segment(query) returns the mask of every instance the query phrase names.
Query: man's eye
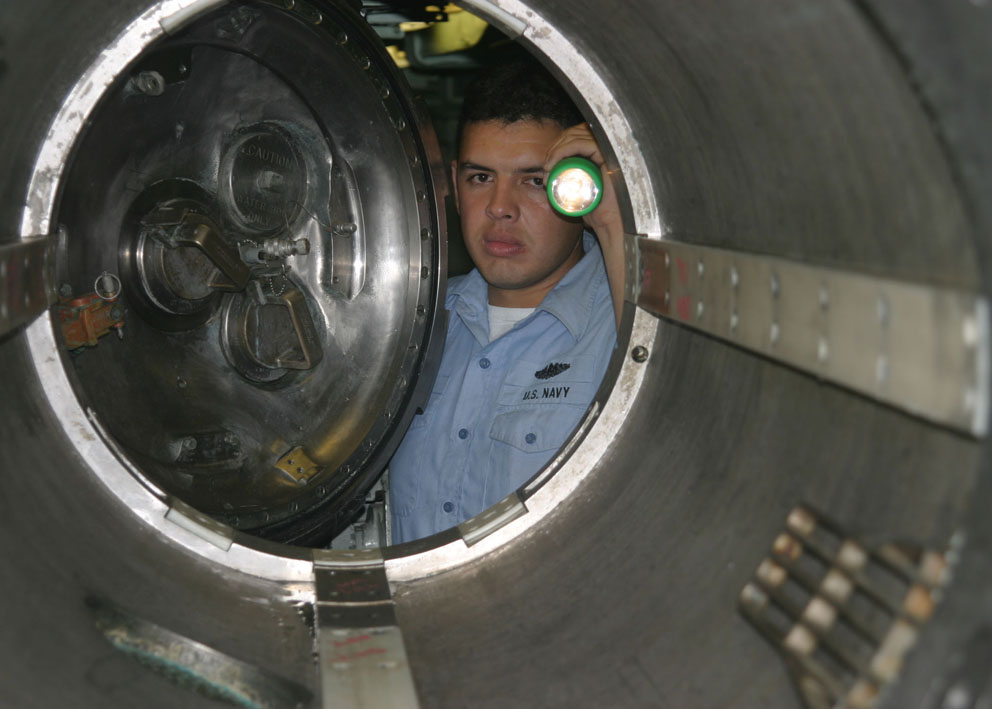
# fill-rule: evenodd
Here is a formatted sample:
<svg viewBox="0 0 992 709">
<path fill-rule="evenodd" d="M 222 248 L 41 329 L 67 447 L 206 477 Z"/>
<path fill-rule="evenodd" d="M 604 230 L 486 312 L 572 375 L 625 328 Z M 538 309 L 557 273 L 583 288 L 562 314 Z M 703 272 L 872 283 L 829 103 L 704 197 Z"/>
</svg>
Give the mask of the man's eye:
<svg viewBox="0 0 992 709">
<path fill-rule="evenodd" d="M 545 182 L 543 177 L 532 177 L 527 181 L 532 185 L 543 188 L 545 186 Z"/>
<path fill-rule="evenodd" d="M 467 180 L 471 183 L 485 183 L 490 181 L 491 176 L 485 173 L 477 173 L 469 176 Z"/>
</svg>

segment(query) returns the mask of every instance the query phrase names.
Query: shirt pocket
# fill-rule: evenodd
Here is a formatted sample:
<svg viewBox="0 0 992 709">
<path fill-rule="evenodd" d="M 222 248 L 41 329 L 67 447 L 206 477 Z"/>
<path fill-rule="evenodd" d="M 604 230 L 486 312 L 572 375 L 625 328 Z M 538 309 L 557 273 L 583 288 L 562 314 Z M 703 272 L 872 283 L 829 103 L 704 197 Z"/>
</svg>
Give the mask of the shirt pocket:
<svg viewBox="0 0 992 709">
<path fill-rule="evenodd" d="M 528 407 L 503 413 L 495 416 L 490 431 L 490 437 L 495 441 L 505 444 L 522 453 L 542 453 L 559 448 L 580 419 L 583 408 L 576 406 L 560 406 L 551 411 L 544 407 Z"/>
<path fill-rule="evenodd" d="M 576 406 L 564 406 L 550 407 L 538 406 L 517 409 L 496 415 L 489 430 L 492 441 L 484 497 L 484 506 L 488 507 L 523 485 L 546 465 L 564 443 L 583 415 L 586 407 Z"/>
<path fill-rule="evenodd" d="M 600 382 L 592 377 L 592 358 L 586 355 L 577 357 L 565 357 L 563 362 L 553 361 L 538 362 L 522 360 L 516 363 L 504 378 L 497 399 L 497 405 L 502 408 L 512 408 L 532 406 L 545 408 L 558 405 L 586 407 L 594 397 Z"/>
</svg>

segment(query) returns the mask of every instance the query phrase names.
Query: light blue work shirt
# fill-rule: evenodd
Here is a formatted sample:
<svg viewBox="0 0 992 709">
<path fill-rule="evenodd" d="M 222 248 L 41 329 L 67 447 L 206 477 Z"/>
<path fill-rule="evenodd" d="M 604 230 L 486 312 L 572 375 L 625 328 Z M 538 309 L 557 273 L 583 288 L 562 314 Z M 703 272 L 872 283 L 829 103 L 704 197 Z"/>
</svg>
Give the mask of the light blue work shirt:
<svg viewBox="0 0 992 709">
<path fill-rule="evenodd" d="M 489 342 L 488 286 L 477 269 L 463 277 L 450 279 L 445 306 L 451 314 L 439 372 L 424 413 L 416 416 L 389 466 L 393 542 L 400 543 L 439 533 L 481 512 L 524 484 L 549 461 L 577 425 L 595 395 L 616 343 L 615 315 L 601 250 L 592 233 L 584 234 L 585 255 L 547 295 L 537 309 L 496 340 Z"/>
</svg>

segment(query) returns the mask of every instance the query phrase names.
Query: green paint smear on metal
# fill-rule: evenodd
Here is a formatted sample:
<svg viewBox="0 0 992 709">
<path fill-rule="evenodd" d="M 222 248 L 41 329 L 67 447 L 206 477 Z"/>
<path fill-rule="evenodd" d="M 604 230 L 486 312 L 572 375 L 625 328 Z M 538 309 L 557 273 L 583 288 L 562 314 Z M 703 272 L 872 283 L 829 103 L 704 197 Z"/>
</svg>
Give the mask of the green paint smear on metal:
<svg viewBox="0 0 992 709">
<path fill-rule="evenodd" d="M 178 686 L 198 693 L 208 698 L 220 700 L 249 709 L 266 709 L 263 705 L 256 703 L 231 687 L 214 682 L 191 668 L 159 655 L 123 642 L 116 638 L 108 638 L 117 649 L 132 657 L 141 664 L 157 672 Z"/>
</svg>

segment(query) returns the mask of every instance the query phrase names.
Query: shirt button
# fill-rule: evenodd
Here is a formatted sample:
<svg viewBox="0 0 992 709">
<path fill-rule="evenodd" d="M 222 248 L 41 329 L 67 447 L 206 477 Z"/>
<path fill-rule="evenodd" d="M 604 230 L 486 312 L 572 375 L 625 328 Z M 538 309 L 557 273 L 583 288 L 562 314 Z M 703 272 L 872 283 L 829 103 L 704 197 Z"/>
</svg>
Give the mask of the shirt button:
<svg viewBox="0 0 992 709">
<path fill-rule="evenodd" d="M 454 506 L 452 502 L 448 501 L 447 501 L 443 503 L 442 507 L 445 513 L 450 513 L 454 510 Z"/>
<path fill-rule="evenodd" d="M 490 367 L 491 361 L 486 358 L 482 358 L 479 362 L 479 366 L 483 369 L 487 369 Z"/>
<path fill-rule="evenodd" d="M 536 435 L 533 433 L 528 433 L 525 437 L 525 439 L 528 444 L 532 444 L 535 443 L 536 439 Z"/>
<path fill-rule="evenodd" d="M 463 428 L 458 431 L 458 435 L 460 439 L 464 439 L 463 440 L 467 438 L 469 434 L 468 430 L 464 428 Z"/>
</svg>

